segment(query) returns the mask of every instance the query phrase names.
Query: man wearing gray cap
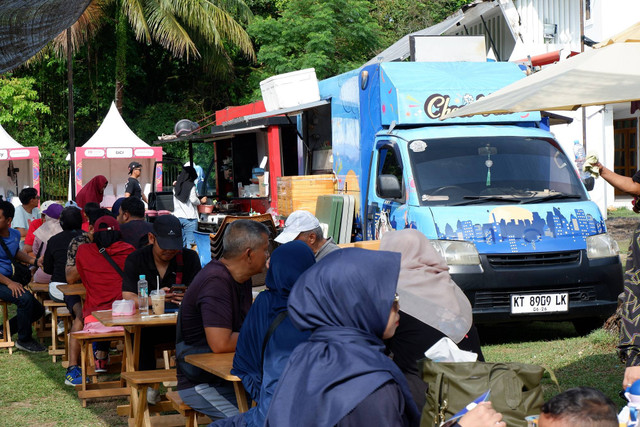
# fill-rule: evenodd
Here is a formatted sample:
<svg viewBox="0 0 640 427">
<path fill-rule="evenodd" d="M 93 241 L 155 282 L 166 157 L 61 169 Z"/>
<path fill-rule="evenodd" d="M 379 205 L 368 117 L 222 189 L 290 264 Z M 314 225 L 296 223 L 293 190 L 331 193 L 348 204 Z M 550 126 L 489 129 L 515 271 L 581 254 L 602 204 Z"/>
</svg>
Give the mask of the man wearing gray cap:
<svg viewBox="0 0 640 427">
<path fill-rule="evenodd" d="M 316 261 L 318 261 L 333 251 L 340 249 L 331 237 L 327 238 L 324 237 L 322 228 L 319 221 L 314 215 L 307 211 L 303 210 L 296 210 L 287 219 L 285 223 L 285 227 L 281 234 L 275 238 L 275 241 L 281 244 L 287 243 L 294 240 L 299 240 L 305 242 L 315 254 Z"/>
</svg>

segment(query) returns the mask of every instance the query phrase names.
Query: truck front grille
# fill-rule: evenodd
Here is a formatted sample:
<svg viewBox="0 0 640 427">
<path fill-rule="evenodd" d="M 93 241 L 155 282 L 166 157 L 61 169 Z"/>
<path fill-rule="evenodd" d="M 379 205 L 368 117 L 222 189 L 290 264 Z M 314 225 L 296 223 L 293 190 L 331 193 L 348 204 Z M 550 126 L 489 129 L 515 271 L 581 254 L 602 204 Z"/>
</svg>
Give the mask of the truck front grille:
<svg viewBox="0 0 640 427">
<path fill-rule="evenodd" d="M 580 251 L 568 251 L 564 252 L 558 252 L 527 254 L 493 254 L 487 255 L 487 259 L 490 265 L 496 269 L 500 269 L 526 267 L 570 264 L 579 262 L 580 256 Z"/>
<path fill-rule="evenodd" d="M 475 300 L 473 306 L 475 308 L 510 308 L 511 304 L 511 300 L 510 295 L 515 294 L 522 295 L 552 293 L 559 293 L 568 292 L 569 296 L 569 302 L 573 302 L 592 301 L 596 300 L 596 291 L 594 286 L 583 286 L 585 287 L 574 288 L 542 289 L 532 290 L 528 289 L 525 293 L 516 289 L 504 291 L 480 291 L 475 293 Z"/>
</svg>

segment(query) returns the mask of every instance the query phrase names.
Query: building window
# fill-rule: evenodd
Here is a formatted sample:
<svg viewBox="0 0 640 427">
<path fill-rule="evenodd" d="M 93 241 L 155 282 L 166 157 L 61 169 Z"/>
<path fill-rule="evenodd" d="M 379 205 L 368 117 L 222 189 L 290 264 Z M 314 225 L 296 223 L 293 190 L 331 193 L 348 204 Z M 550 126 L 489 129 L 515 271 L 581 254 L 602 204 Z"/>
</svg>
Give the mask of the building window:
<svg viewBox="0 0 640 427">
<path fill-rule="evenodd" d="M 623 119 L 621 120 L 614 120 L 614 171 L 619 174 L 624 176 L 631 177 L 638 170 L 637 161 L 637 119 Z M 625 193 L 615 189 L 615 195 L 621 195 Z"/>
<path fill-rule="evenodd" d="M 585 20 L 591 20 L 591 0 L 585 0 Z"/>
</svg>

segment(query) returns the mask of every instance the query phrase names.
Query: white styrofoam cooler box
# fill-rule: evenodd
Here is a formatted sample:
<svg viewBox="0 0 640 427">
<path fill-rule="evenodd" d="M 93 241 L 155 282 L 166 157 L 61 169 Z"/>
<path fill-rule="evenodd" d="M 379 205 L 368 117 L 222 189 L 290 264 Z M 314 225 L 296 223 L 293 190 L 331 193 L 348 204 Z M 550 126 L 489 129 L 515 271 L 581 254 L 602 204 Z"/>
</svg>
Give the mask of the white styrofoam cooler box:
<svg viewBox="0 0 640 427">
<path fill-rule="evenodd" d="M 260 82 L 260 86 L 266 111 L 271 111 L 295 106 L 320 100 L 318 83 L 314 68 L 311 68 L 273 76 Z"/>
</svg>

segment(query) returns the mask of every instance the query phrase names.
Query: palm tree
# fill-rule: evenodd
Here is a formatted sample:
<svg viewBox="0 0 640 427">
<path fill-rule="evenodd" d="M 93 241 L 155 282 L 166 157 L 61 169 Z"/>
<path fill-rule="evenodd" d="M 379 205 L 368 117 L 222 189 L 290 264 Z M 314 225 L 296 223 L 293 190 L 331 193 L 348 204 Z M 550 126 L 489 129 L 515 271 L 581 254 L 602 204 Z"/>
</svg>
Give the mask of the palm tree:
<svg viewBox="0 0 640 427">
<path fill-rule="evenodd" d="M 249 58 L 255 60 L 255 55 L 251 41 L 247 33 L 233 16 L 242 22 L 247 23 L 252 13 L 243 0 L 110 0 L 117 2 L 118 19 L 116 32 L 117 36 L 116 59 L 116 105 L 121 111 L 123 85 L 126 80 L 125 56 L 126 42 L 126 20 L 132 26 L 137 40 L 149 43 L 156 41 L 175 57 L 188 59 L 192 58 L 203 58 L 210 69 L 220 71 L 230 68 L 231 62 L 224 44 L 225 40 L 236 47 Z M 203 53 L 197 49 L 200 45 Z"/>
<path fill-rule="evenodd" d="M 126 46 L 128 26 L 131 26 L 137 40 L 149 44 L 157 42 L 177 58 L 202 60 L 207 68 L 214 73 L 223 73 L 229 71 L 232 65 L 225 43 L 235 47 L 249 59 L 256 60 L 251 40 L 241 24 L 247 24 L 253 14 L 243 0 L 94 0 L 85 13 L 72 28 L 72 44 L 74 51 L 98 29 L 102 16 L 108 12 L 110 6 L 115 4 L 116 15 L 116 41 L 115 100 L 118 110 L 122 113 L 122 99 L 126 78 Z M 66 51 L 66 36 L 63 32 L 54 42 L 54 49 L 61 53 Z"/>
</svg>

